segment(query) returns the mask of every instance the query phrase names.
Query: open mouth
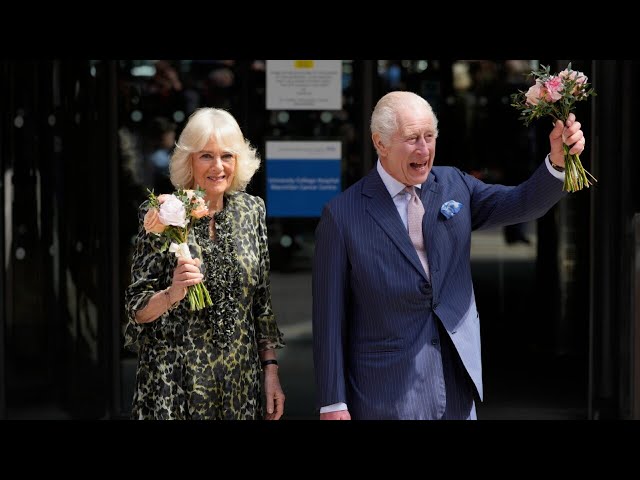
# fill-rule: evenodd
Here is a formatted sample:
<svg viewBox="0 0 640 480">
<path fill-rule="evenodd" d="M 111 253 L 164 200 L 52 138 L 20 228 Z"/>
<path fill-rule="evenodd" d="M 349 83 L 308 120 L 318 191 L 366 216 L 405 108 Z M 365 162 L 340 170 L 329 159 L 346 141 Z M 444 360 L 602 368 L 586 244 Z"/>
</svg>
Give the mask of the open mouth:
<svg viewBox="0 0 640 480">
<path fill-rule="evenodd" d="M 218 183 L 222 182 L 226 179 L 226 175 L 221 175 L 219 176 L 207 176 L 207 179 L 212 182 L 214 183 Z"/>
<path fill-rule="evenodd" d="M 410 165 L 411 168 L 420 173 L 426 171 L 428 165 L 428 161 L 426 160 L 423 162 L 411 162 Z"/>
</svg>

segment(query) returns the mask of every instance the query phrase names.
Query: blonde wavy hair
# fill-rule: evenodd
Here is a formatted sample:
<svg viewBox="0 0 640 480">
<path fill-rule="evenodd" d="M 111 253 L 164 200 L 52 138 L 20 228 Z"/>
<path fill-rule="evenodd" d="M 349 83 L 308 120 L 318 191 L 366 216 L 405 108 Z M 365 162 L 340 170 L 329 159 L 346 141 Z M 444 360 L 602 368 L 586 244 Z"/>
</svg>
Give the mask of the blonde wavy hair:
<svg viewBox="0 0 640 480">
<path fill-rule="evenodd" d="M 261 164 L 256 150 L 244 136 L 235 118 L 225 110 L 213 108 L 201 108 L 192 113 L 177 142 L 171 156 L 170 169 L 170 178 L 175 188 L 195 189 L 195 183 L 191 159 L 192 153 L 201 151 L 210 139 L 214 139 L 220 148 L 227 149 L 234 154 L 236 160 L 235 173 L 227 192 L 243 191 Z"/>
</svg>

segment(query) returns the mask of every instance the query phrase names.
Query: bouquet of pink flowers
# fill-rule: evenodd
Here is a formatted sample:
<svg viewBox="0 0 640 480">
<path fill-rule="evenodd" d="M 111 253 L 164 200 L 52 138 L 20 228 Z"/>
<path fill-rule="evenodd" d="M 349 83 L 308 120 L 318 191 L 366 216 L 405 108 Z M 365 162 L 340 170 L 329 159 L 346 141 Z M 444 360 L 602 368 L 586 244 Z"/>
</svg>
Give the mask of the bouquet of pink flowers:
<svg viewBox="0 0 640 480">
<path fill-rule="evenodd" d="M 172 194 L 163 194 L 156 197 L 153 191 L 149 191 L 149 208 L 144 218 L 144 226 L 147 233 L 163 237 L 165 241 L 160 250 L 162 252 L 168 250 L 177 257 L 193 258 L 192 249 L 195 255 L 200 257 L 198 244 L 188 245 L 188 238 L 189 229 L 192 221 L 208 215 L 209 210 L 204 198 L 204 189 L 190 190 L 180 189 Z M 200 310 L 213 304 L 209 293 L 203 282 L 188 287 L 187 295 L 190 303 L 190 310 Z"/>
<path fill-rule="evenodd" d="M 564 123 L 574 108 L 575 102 L 585 100 L 590 96 L 596 95 L 593 88 L 589 88 L 588 79 L 582 72 L 572 70 L 570 62 L 566 69 L 555 75 L 550 74 L 550 67 L 542 65 L 540 70 L 532 71 L 530 75 L 535 78 L 535 84 L 526 92 L 520 91 L 512 96 L 512 106 L 521 111 L 520 119 L 528 126 L 534 119 L 550 116 L 555 120 L 560 120 Z M 570 147 L 563 143 L 565 159 L 565 179 L 563 189 L 569 192 L 574 192 L 593 185 L 587 175 L 596 182 L 595 177 L 585 170 L 577 154 L 569 154 Z"/>
</svg>

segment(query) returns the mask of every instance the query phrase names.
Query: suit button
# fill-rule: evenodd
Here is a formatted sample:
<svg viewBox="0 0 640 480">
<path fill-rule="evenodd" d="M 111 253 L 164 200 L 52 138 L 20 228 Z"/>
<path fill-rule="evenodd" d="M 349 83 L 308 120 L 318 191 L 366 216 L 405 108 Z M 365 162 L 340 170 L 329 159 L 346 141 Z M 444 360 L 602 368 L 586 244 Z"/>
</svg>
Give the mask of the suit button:
<svg viewBox="0 0 640 480">
<path fill-rule="evenodd" d="M 433 308 L 434 310 L 438 307 L 439 303 L 438 302 L 434 302 L 433 304 Z"/>
<path fill-rule="evenodd" d="M 426 294 L 429 290 L 428 285 L 427 283 L 422 283 L 421 287 L 421 291 Z"/>
<path fill-rule="evenodd" d="M 431 340 L 431 344 L 435 346 L 436 345 L 438 345 L 439 341 L 437 338 L 434 338 Z"/>
</svg>

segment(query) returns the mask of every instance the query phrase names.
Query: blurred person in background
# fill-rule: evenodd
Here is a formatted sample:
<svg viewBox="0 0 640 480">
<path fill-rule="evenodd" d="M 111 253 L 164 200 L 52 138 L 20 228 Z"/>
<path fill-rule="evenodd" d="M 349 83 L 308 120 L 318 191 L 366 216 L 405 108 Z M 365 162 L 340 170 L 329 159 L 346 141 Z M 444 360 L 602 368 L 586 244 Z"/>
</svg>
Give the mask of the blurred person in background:
<svg viewBox="0 0 640 480">
<path fill-rule="evenodd" d="M 169 177 L 169 167 L 171 152 L 174 146 L 176 137 L 176 124 L 164 117 L 155 117 L 150 124 L 148 137 L 150 144 L 149 152 L 147 156 L 147 169 L 151 174 L 151 184 L 156 192 L 169 192 L 173 191 L 173 186 Z"/>
<path fill-rule="evenodd" d="M 173 119 L 176 112 L 180 111 L 185 112 L 185 102 L 183 84 L 177 70 L 171 62 L 166 60 L 158 60 L 155 64 L 155 72 L 149 81 L 144 93 L 144 99 L 145 111 L 152 117 L 164 117 Z"/>
</svg>

